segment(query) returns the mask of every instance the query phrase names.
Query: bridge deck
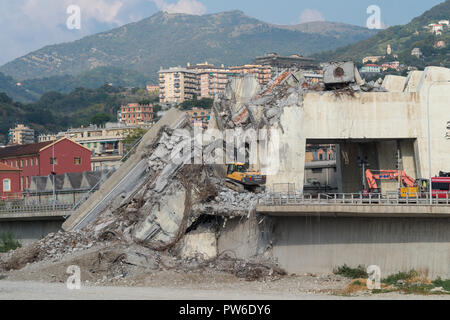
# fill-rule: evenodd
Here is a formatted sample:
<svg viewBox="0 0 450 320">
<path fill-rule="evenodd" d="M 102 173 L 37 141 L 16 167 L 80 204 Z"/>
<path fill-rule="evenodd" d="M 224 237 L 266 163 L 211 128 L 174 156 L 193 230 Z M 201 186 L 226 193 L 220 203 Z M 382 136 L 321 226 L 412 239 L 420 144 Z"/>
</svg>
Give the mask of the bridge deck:
<svg viewBox="0 0 450 320">
<path fill-rule="evenodd" d="M 70 211 L 56 211 L 52 212 L 28 212 L 0 213 L 0 222 L 13 221 L 25 221 L 48 220 L 65 220 L 64 217 L 70 215 Z"/>
<path fill-rule="evenodd" d="M 427 218 L 450 218 L 450 205 L 389 205 L 375 205 L 363 204 L 359 205 L 331 204 L 298 204 L 296 205 L 258 205 L 256 211 L 261 214 L 276 216 L 312 216 L 310 215 L 337 217 L 395 217 L 416 218 L 420 217 Z"/>
</svg>

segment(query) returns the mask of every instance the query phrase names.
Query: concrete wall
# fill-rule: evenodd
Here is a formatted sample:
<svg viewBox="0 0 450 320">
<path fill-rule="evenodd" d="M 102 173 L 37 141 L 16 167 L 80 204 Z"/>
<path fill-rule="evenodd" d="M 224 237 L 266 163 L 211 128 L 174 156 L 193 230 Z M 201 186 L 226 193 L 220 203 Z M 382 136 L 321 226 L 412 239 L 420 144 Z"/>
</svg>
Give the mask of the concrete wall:
<svg viewBox="0 0 450 320">
<path fill-rule="evenodd" d="M 14 238 L 19 241 L 23 245 L 27 245 L 43 238 L 49 234 L 61 230 L 63 219 L 58 220 L 45 220 L 23 221 L 0 221 L 0 234 L 4 233 L 11 232 Z"/>
<path fill-rule="evenodd" d="M 275 184 L 282 184 L 286 183 L 295 184 L 295 188 L 298 190 L 303 190 L 306 143 L 306 137 L 299 128 L 299 127 L 302 122 L 302 109 L 295 105 L 293 106 L 284 108 L 281 118 L 282 129 L 278 129 L 280 139 L 279 154 L 279 172 L 275 175 L 267 175 L 267 185 L 271 186 Z"/>
<path fill-rule="evenodd" d="M 279 217 L 258 215 L 247 219 L 235 219 L 228 221 L 218 237 L 218 253 L 229 251 L 237 257 L 245 259 L 263 253 L 278 260 L 281 267 L 292 273 L 332 273 L 334 268 L 346 264 L 352 267 L 360 265 L 378 265 L 381 269 L 382 277 L 402 271 L 416 270 L 426 272 L 430 278 L 450 278 L 450 218 L 377 218 L 301 216 Z"/>
<path fill-rule="evenodd" d="M 427 272 L 431 278 L 437 277 L 450 278 L 450 219 L 390 218 L 335 218 L 313 217 L 280 217 L 276 219 L 274 235 L 273 254 L 278 260 L 280 264 L 290 272 L 299 273 L 309 272 L 316 273 L 331 273 L 334 267 L 346 264 L 353 267 L 361 264 L 367 266 L 374 264 L 381 268 L 382 276 L 413 269 Z"/>
<path fill-rule="evenodd" d="M 218 248 L 218 253 L 220 254 L 226 251 L 230 253 L 233 256 L 244 259 L 249 258 L 257 254 L 258 250 L 258 241 L 260 234 L 260 230 L 256 218 L 246 219 L 248 218 L 235 218 L 227 221 L 223 228 L 221 229 L 217 244 Z"/>
<path fill-rule="evenodd" d="M 450 160 L 448 150 L 450 150 L 450 140 L 445 137 L 447 130 L 447 117 L 450 98 L 450 82 L 432 84 L 436 81 L 450 81 L 450 69 L 434 67 L 430 67 L 411 78 L 403 92 L 389 92 L 357 93 L 353 96 L 344 94 L 339 96 L 332 92 L 312 92 L 305 94 L 302 106 L 284 108 L 284 113 L 281 118 L 281 125 L 285 131 L 281 136 L 280 154 L 281 160 L 279 174 L 267 178 L 268 184 L 291 182 L 295 181 L 300 190 L 304 175 L 305 140 L 312 141 L 367 141 L 406 140 L 415 141 L 414 155 L 411 155 L 411 147 L 407 147 L 409 153 L 405 152 L 407 167 L 412 168 L 413 157 L 416 173 L 422 177 L 428 177 L 428 137 L 427 106 L 429 89 L 431 88 L 429 103 L 430 107 L 431 149 L 432 158 L 431 169 L 433 177 L 441 171 L 450 171 Z M 353 191 L 358 184 L 354 169 L 349 167 L 342 169 L 344 193 L 349 189 Z M 379 145 L 374 149 L 375 155 L 388 147 Z M 357 150 L 348 150 L 351 162 Z M 346 145 L 342 144 L 342 151 L 346 153 Z M 403 81 L 404 79 L 392 79 L 392 81 Z M 377 161 L 385 156 L 380 154 Z"/>
</svg>

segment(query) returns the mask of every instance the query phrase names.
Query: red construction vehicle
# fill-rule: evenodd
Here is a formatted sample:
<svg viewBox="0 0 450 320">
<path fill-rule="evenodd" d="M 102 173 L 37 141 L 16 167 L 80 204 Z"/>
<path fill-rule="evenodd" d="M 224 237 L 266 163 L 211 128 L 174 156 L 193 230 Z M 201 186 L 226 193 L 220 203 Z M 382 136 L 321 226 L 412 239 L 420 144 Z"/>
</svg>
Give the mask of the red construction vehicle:
<svg viewBox="0 0 450 320">
<path fill-rule="evenodd" d="M 367 169 L 365 172 L 366 178 L 368 184 L 368 188 L 363 191 L 363 194 L 380 194 L 381 192 L 380 188 L 378 187 L 377 180 L 400 180 L 403 186 L 400 188 L 399 193 L 401 197 L 410 197 L 412 198 L 417 197 L 428 190 L 429 180 L 425 179 L 414 179 L 407 175 L 404 171 L 398 170 L 371 170 Z"/>
<path fill-rule="evenodd" d="M 380 188 L 378 187 L 377 180 L 401 180 L 403 187 L 400 187 L 399 192 L 400 197 L 403 198 L 409 197 L 410 198 L 425 198 L 429 196 L 429 188 L 430 186 L 429 179 L 414 179 L 407 175 L 404 171 L 392 170 L 365 170 L 366 179 L 369 187 L 362 192 L 366 195 L 371 194 L 380 194 L 381 192 Z M 432 196 L 434 198 L 450 198 L 450 174 L 446 173 L 440 172 L 440 176 L 431 178 Z"/>
<path fill-rule="evenodd" d="M 435 198 L 450 198 L 450 177 L 447 175 L 442 175 L 442 173 L 440 173 L 440 177 L 435 177 L 431 179 L 432 181 L 432 197 Z"/>
</svg>

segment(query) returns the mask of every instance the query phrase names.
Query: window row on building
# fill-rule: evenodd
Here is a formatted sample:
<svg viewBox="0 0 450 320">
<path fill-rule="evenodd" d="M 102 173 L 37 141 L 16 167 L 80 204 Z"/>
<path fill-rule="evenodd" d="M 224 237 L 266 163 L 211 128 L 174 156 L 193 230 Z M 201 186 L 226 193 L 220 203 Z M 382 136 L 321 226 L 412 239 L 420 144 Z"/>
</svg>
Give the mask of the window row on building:
<svg viewBox="0 0 450 320">
<path fill-rule="evenodd" d="M 266 84 L 270 81 L 272 71 L 270 66 L 254 65 L 237 66 L 228 68 L 223 66 L 217 67 L 206 62 L 192 66 L 188 63 L 187 67 L 174 67 L 167 69 L 162 69 L 158 72 L 160 88 L 160 103 L 180 103 L 187 100 L 191 100 L 195 97 L 202 98 L 212 98 L 224 92 L 227 85 L 232 78 L 244 74 L 253 74 L 262 85 Z"/>
</svg>

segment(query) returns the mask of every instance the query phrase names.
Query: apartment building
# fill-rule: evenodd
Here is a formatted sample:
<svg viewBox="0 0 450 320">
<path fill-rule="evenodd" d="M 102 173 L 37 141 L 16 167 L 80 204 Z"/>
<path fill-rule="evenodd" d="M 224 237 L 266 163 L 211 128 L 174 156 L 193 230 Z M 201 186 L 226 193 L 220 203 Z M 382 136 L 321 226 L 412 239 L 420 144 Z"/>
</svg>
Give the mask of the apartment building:
<svg viewBox="0 0 450 320">
<path fill-rule="evenodd" d="M 188 69 L 196 72 L 199 86 L 199 98 L 213 98 L 223 93 L 226 87 L 230 80 L 233 76 L 237 76 L 239 73 L 233 71 L 228 68 L 225 68 L 223 64 L 219 67 L 209 64 L 207 62 L 191 66 L 188 64 Z"/>
<path fill-rule="evenodd" d="M 265 85 L 269 83 L 272 77 L 272 67 L 269 65 L 264 65 L 246 64 L 248 65 L 236 66 L 230 67 L 230 70 L 234 72 L 236 74 L 250 74 L 254 75 L 260 84 L 264 86 Z"/>
<path fill-rule="evenodd" d="M 381 66 L 383 71 L 385 71 L 389 69 L 393 69 L 398 71 L 400 68 L 400 62 L 398 61 L 395 61 L 391 62 L 383 63 Z"/>
<path fill-rule="evenodd" d="M 226 68 L 224 65 L 216 66 L 206 62 L 190 66 L 189 62 L 186 68 L 176 67 L 159 71 L 160 89 L 160 102 L 169 104 L 176 103 L 180 103 L 184 101 L 193 99 L 194 95 L 200 98 L 215 98 L 224 92 L 227 85 L 233 77 L 245 74 L 253 74 L 257 79 L 261 85 L 265 85 L 271 81 L 272 70 L 270 66 L 254 65 L 235 66 Z"/>
<path fill-rule="evenodd" d="M 159 85 L 146 85 L 146 89 L 149 94 L 159 94 L 159 89 L 160 91 Z"/>
<path fill-rule="evenodd" d="M 287 70 L 292 69 L 299 69 L 307 71 L 314 71 L 319 69 L 319 65 L 317 63 L 314 59 L 304 57 L 297 54 L 293 54 L 288 56 L 282 56 L 275 53 L 269 53 L 264 56 L 256 57 L 253 64 L 265 66 L 270 66 L 272 71 L 271 77 L 275 77 L 281 73 Z"/>
<path fill-rule="evenodd" d="M 208 128 L 208 124 L 210 119 L 211 111 L 209 110 L 195 107 L 191 110 L 186 111 L 188 114 L 190 118 L 191 122 L 194 127 L 203 127 L 201 128 L 206 129 Z"/>
<path fill-rule="evenodd" d="M 382 56 L 367 56 L 362 59 L 362 63 L 364 64 L 371 63 L 369 62 L 375 63 L 382 59 L 384 57 Z"/>
<path fill-rule="evenodd" d="M 378 65 L 374 64 L 366 64 L 360 69 L 360 73 L 380 73 L 382 71 L 382 67 Z"/>
<path fill-rule="evenodd" d="M 95 125 L 91 125 L 87 127 L 76 128 L 72 128 L 64 132 L 61 132 L 56 135 L 43 135 L 39 136 L 39 141 L 42 142 L 54 140 L 62 137 L 66 137 L 71 139 L 90 150 L 92 155 L 91 160 L 91 168 L 93 171 L 115 169 L 121 165 L 121 160 L 124 154 L 123 139 L 131 132 L 137 128 L 143 126 L 129 126 L 122 123 L 108 123 L 101 127 Z"/>
<path fill-rule="evenodd" d="M 18 124 L 16 127 L 9 130 L 9 144 L 17 144 L 22 145 L 27 144 L 31 144 L 35 142 L 35 131 L 26 126 L 22 124 Z"/>
<path fill-rule="evenodd" d="M 172 67 L 168 69 L 162 69 L 158 72 L 160 88 L 160 102 L 168 104 L 179 103 L 188 100 L 192 100 L 195 96 L 199 97 L 199 85 L 196 71 L 190 69 L 179 67 Z"/>
<path fill-rule="evenodd" d="M 128 125 L 142 125 L 151 123 L 154 117 L 153 109 L 153 105 L 141 105 L 137 103 L 131 103 L 124 106 L 121 106 L 119 119 L 119 122 Z"/>
</svg>

